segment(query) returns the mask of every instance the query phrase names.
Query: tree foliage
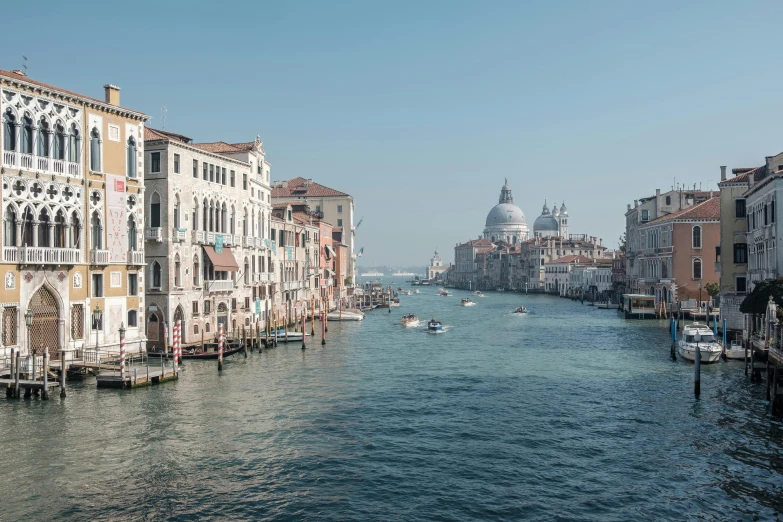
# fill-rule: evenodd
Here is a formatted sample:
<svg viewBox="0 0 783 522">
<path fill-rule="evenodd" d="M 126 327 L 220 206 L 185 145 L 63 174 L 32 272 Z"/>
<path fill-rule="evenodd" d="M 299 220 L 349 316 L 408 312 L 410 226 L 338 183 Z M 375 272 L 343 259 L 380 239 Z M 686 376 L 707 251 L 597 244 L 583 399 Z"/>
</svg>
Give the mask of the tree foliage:
<svg viewBox="0 0 783 522">
<path fill-rule="evenodd" d="M 741 313 L 759 314 L 761 315 L 766 314 L 766 309 L 771 296 L 778 307 L 783 306 L 783 277 L 776 279 L 769 279 L 757 284 L 751 293 L 747 295 L 740 306 Z"/>
<path fill-rule="evenodd" d="M 714 298 L 715 297 L 720 294 L 720 285 L 717 283 L 707 283 L 705 287 L 706 290 L 710 296 Z"/>
</svg>

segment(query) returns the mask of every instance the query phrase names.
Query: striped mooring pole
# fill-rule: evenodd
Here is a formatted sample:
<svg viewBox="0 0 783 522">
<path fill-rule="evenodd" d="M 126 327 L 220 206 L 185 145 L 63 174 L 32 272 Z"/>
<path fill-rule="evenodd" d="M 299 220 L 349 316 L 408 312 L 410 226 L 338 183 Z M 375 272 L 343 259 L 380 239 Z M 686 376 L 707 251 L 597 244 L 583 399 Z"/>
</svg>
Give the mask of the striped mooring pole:
<svg viewBox="0 0 783 522">
<path fill-rule="evenodd" d="M 224 338 L 223 325 L 222 322 L 219 326 L 218 354 L 218 370 L 222 372 L 223 360 L 223 352 Z"/>
<path fill-rule="evenodd" d="M 125 365 L 126 352 L 125 335 L 126 330 L 124 327 L 124 323 L 122 323 L 119 330 L 120 338 L 120 372 L 121 382 L 124 383 Z"/>
</svg>

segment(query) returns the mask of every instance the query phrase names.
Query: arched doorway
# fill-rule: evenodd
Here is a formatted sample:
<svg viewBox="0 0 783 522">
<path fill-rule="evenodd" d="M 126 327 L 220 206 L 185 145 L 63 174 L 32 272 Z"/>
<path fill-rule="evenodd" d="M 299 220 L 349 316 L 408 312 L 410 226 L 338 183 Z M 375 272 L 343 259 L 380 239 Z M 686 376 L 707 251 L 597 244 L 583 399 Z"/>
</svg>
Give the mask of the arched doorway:
<svg viewBox="0 0 783 522">
<path fill-rule="evenodd" d="M 173 327 L 177 325 L 177 321 L 181 321 L 180 338 L 183 343 L 185 338 L 185 333 L 187 329 L 185 319 L 184 312 L 180 304 L 175 310 L 172 326 Z"/>
<path fill-rule="evenodd" d="M 160 341 L 160 322 L 155 312 L 150 312 L 148 319 L 147 332 L 148 342 L 154 343 Z"/>
<path fill-rule="evenodd" d="M 46 287 L 40 287 L 30 300 L 28 307 L 33 313 L 33 320 L 29 335 L 31 351 L 41 356 L 48 347 L 51 359 L 59 359 L 59 309 L 56 298 Z"/>
<path fill-rule="evenodd" d="M 218 325 L 223 325 L 223 329 L 226 334 L 228 334 L 228 309 L 225 303 L 219 303 L 217 310 L 217 321 Z"/>
</svg>

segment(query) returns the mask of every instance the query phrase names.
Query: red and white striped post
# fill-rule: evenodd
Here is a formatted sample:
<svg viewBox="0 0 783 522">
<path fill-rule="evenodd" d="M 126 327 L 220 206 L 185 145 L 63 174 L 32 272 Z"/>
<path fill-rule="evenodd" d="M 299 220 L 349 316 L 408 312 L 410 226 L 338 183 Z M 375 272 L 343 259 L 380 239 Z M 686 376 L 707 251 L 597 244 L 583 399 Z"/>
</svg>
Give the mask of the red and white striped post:
<svg viewBox="0 0 783 522">
<path fill-rule="evenodd" d="M 125 362 L 126 353 L 125 336 L 126 330 L 122 322 L 119 329 L 120 341 L 120 373 L 121 381 L 124 386 Z"/>
<path fill-rule="evenodd" d="M 218 354 L 218 370 L 222 372 L 223 360 L 223 356 L 224 336 L 223 325 L 221 322 L 219 325 Z"/>
</svg>

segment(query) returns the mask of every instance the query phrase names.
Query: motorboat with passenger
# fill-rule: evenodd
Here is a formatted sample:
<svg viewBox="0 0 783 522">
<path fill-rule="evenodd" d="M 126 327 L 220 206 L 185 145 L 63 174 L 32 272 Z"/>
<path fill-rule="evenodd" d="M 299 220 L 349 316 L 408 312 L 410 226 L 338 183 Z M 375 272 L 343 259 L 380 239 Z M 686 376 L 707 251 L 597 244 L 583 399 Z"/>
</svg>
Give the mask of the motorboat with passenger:
<svg viewBox="0 0 783 522">
<path fill-rule="evenodd" d="M 515 314 L 527 314 L 528 312 L 528 310 L 523 306 L 519 306 L 519 307 L 515 309 L 512 313 Z"/>
<path fill-rule="evenodd" d="M 418 327 L 420 323 L 419 318 L 414 314 L 408 314 L 403 316 L 401 321 L 403 327 L 409 328 Z"/>
<path fill-rule="evenodd" d="M 438 294 L 442 296 L 450 296 L 451 294 L 447 289 L 443 288 L 439 288 L 438 290 Z"/>
<path fill-rule="evenodd" d="M 466 297 L 461 299 L 461 305 L 464 306 L 475 306 L 476 303 L 471 300 L 471 299 Z"/>
<path fill-rule="evenodd" d="M 719 361 L 724 348 L 717 342 L 711 329 L 705 324 L 695 322 L 684 327 L 682 337 L 678 344 L 678 354 L 685 359 L 691 361 L 695 361 L 697 350 L 701 355 L 701 363 L 710 363 Z"/>
<path fill-rule="evenodd" d="M 477 297 L 484 297 L 484 294 L 479 290 L 477 290 L 473 292 L 473 295 Z"/>
<path fill-rule="evenodd" d="M 436 320 L 433 318 L 428 323 L 428 331 L 432 333 L 439 333 L 443 332 L 443 326 L 441 322 Z"/>
</svg>

